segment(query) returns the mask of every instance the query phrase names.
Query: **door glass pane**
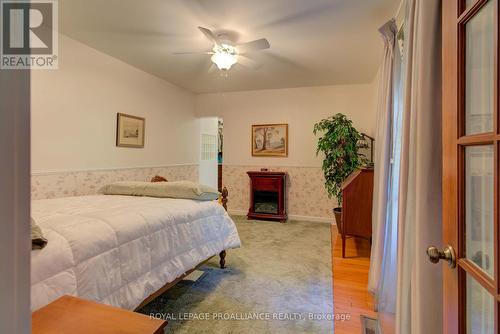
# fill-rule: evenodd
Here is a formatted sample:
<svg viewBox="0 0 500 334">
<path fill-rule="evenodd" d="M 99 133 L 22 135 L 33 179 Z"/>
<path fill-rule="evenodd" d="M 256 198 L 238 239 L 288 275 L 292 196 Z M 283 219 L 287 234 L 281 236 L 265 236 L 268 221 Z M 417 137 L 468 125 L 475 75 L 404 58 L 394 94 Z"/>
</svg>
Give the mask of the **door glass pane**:
<svg viewBox="0 0 500 334">
<path fill-rule="evenodd" d="M 466 25 L 466 55 L 465 84 L 466 88 L 465 105 L 465 111 L 466 115 L 465 126 L 466 135 L 489 132 L 493 131 L 494 77 L 494 8 L 493 1 L 490 0 Z"/>
<path fill-rule="evenodd" d="M 466 320 L 467 334 L 494 334 L 494 297 L 486 290 L 474 279 L 467 275 L 466 294 L 466 308 L 467 316 Z"/>
<path fill-rule="evenodd" d="M 466 3 L 465 7 L 467 8 L 470 8 L 477 0 L 465 0 L 465 5 Z"/>
<path fill-rule="evenodd" d="M 493 192 L 494 188 L 493 175 L 494 166 L 493 161 L 493 145 L 486 146 L 476 146 L 466 147 L 465 156 L 466 162 L 465 175 L 465 217 L 466 227 L 465 231 L 466 239 L 466 257 L 476 264 L 492 277 L 494 273 L 494 249 L 493 236 L 494 232 L 493 225 Z"/>
</svg>

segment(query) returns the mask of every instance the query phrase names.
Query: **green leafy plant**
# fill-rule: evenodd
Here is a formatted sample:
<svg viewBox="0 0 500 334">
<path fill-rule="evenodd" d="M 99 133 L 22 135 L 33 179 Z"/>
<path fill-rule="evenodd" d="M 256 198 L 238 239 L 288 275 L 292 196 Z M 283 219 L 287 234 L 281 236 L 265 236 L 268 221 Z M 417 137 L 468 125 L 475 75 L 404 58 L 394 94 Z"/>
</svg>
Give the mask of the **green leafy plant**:
<svg viewBox="0 0 500 334">
<path fill-rule="evenodd" d="M 339 113 L 331 117 L 322 120 L 314 125 L 313 132 L 316 136 L 319 132 L 323 135 L 318 139 L 318 143 L 316 155 L 323 151 L 325 157 L 323 161 L 322 167 L 326 181 L 325 186 L 330 198 L 335 197 L 340 207 L 342 200 L 342 191 L 341 187 L 344 180 L 354 171 L 362 166 L 367 164 L 368 161 L 364 155 L 359 152 L 359 142 L 362 137 L 361 133 L 357 131 L 352 124 L 352 121 L 348 119 L 345 115 Z"/>
</svg>

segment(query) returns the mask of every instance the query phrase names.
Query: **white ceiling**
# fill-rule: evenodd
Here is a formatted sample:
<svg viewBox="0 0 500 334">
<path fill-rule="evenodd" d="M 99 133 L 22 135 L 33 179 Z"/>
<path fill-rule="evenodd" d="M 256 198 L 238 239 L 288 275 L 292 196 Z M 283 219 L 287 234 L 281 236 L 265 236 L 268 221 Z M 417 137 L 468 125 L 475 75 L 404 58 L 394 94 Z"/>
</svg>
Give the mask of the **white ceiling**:
<svg viewBox="0 0 500 334">
<path fill-rule="evenodd" d="M 65 0 L 59 2 L 61 32 L 92 47 L 195 93 L 232 91 L 340 84 L 354 84 L 371 82 L 377 70 L 382 50 L 382 44 L 377 29 L 395 13 L 399 0 Z M 205 55 L 172 55 L 175 51 L 210 50 L 211 44 L 196 27 L 204 26 L 218 33 L 225 31 L 233 34 L 240 43 L 264 37 L 272 44 L 269 50 L 255 52 L 247 55 L 263 64 L 259 70 L 252 70 L 236 65 L 224 77 L 217 71 L 209 73 L 210 59 Z"/>
</svg>

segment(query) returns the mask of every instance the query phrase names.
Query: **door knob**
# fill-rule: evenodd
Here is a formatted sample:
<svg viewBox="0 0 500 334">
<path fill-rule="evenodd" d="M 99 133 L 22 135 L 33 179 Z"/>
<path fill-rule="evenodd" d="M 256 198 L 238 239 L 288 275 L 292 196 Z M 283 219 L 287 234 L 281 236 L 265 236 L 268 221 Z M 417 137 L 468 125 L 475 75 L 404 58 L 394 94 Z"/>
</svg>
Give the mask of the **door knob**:
<svg viewBox="0 0 500 334">
<path fill-rule="evenodd" d="M 437 263 L 441 260 L 446 260 L 451 269 L 456 267 L 456 255 L 454 250 L 451 246 L 447 245 L 443 250 L 439 250 L 439 249 L 433 246 L 429 247 L 427 250 L 427 254 L 429 258 L 429 260 L 433 263 Z"/>
</svg>

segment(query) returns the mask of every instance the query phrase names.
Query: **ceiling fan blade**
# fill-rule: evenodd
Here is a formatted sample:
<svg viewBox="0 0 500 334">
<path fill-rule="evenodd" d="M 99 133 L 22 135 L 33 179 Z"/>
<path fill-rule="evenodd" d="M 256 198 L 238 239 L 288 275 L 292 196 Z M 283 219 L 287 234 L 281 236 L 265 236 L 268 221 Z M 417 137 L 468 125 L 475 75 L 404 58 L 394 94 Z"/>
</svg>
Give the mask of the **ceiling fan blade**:
<svg viewBox="0 0 500 334">
<path fill-rule="evenodd" d="M 261 64 L 247 57 L 239 55 L 238 58 L 238 64 L 242 65 L 242 66 L 250 68 L 256 70 L 260 68 L 261 66 Z"/>
<path fill-rule="evenodd" d="M 210 30 L 206 28 L 202 27 L 198 27 L 199 30 L 211 41 L 216 44 L 219 44 L 218 37 Z"/>
<path fill-rule="evenodd" d="M 218 70 L 216 66 L 213 62 L 212 62 L 211 61 L 207 72 L 210 73 L 218 72 L 216 71 Z"/>
<path fill-rule="evenodd" d="M 267 39 L 263 38 L 261 39 L 255 40 L 250 42 L 239 44 L 237 45 L 237 49 L 240 55 L 248 52 L 266 49 L 270 48 L 270 44 Z"/>
<path fill-rule="evenodd" d="M 192 52 L 175 52 L 172 54 L 177 55 L 213 55 L 214 53 L 215 52 L 209 51 L 202 51 L 196 52 L 198 51 L 194 51 Z"/>
</svg>

